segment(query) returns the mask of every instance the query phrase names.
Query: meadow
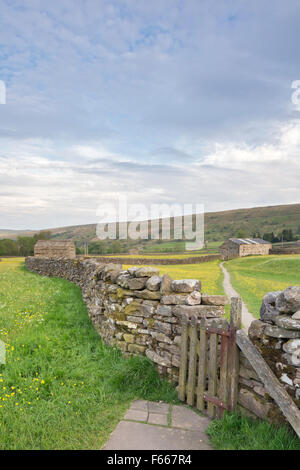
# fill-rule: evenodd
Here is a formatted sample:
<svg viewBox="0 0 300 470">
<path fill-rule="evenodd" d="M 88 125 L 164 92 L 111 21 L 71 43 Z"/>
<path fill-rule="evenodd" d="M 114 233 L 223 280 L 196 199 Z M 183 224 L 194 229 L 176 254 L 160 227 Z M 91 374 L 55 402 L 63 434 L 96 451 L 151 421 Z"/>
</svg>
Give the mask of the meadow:
<svg viewBox="0 0 300 470">
<path fill-rule="evenodd" d="M 0 262 L 0 338 L 6 344 L 6 365 L 0 365 L 0 449 L 100 449 L 125 412 L 132 400 L 137 399 L 161 400 L 177 402 L 177 395 L 174 387 L 159 377 L 153 364 L 145 357 L 137 356 L 125 360 L 118 349 L 105 346 L 91 324 L 78 287 L 62 279 L 41 277 L 26 270 L 22 259 L 7 259 Z"/>
<path fill-rule="evenodd" d="M 217 260 L 196 264 L 191 264 L 183 265 L 185 264 L 171 265 L 155 265 L 154 267 L 159 269 L 159 275 L 168 274 L 174 279 L 183 279 L 188 278 L 197 279 L 202 282 L 202 292 L 213 295 L 214 294 L 223 294 L 223 275 L 219 265 L 221 261 Z M 129 265 L 124 265 L 124 269 L 128 269 Z"/>
<path fill-rule="evenodd" d="M 124 258 L 141 259 L 145 258 L 156 259 L 182 259 L 194 257 L 205 256 L 212 253 L 204 253 L 199 251 L 199 252 L 184 253 L 172 254 L 161 253 L 159 254 L 155 253 L 151 254 L 147 253 L 148 254 L 131 255 L 127 254 L 113 255 L 105 255 L 103 256 L 110 257 Z"/>
<path fill-rule="evenodd" d="M 6 345 L 6 364 L 0 366 L 0 449 L 100 449 L 134 399 L 161 400 L 172 403 L 178 403 L 176 388 L 159 377 L 153 364 L 146 357 L 138 356 L 124 359 L 118 349 L 105 346 L 90 322 L 78 287 L 62 279 L 41 277 L 26 270 L 23 259 L 4 259 L 0 263 L 0 338 Z M 299 449 L 299 443 L 286 428 L 277 429 L 265 422 L 251 420 L 234 414 L 226 415 L 223 421 L 216 420 L 211 423 L 208 432 L 216 449 Z M 160 273 L 169 272 L 174 278 L 195 277 L 203 281 L 205 292 L 220 293 L 222 278 L 219 261 L 198 265 L 160 266 Z"/>
<path fill-rule="evenodd" d="M 282 290 L 291 285 L 300 285 L 300 255 L 270 255 L 268 256 L 254 256 L 243 258 L 238 258 L 225 262 L 224 265 L 230 274 L 233 287 L 237 290 L 247 305 L 251 313 L 257 318 L 259 318 L 259 312 L 263 296 L 268 292 L 273 291 Z"/>
</svg>

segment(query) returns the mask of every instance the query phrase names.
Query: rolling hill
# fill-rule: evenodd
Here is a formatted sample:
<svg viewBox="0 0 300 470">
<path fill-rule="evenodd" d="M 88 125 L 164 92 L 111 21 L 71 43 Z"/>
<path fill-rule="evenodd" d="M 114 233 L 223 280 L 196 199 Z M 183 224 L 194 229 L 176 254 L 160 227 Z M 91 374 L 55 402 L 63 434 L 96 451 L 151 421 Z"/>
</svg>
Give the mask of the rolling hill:
<svg viewBox="0 0 300 470">
<path fill-rule="evenodd" d="M 267 232 L 279 233 L 284 229 L 292 229 L 295 234 L 300 234 L 300 204 L 291 204 L 289 205 L 284 205 L 252 208 L 248 209 L 240 209 L 218 212 L 205 213 L 205 239 L 209 242 L 220 242 L 230 237 L 237 236 L 239 230 L 243 231 L 247 237 L 251 237 L 256 231 L 262 235 Z M 80 243 L 86 241 L 90 242 L 96 240 L 96 224 L 89 224 L 85 225 L 70 226 L 55 228 L 51 228 L 52 237 L 56 239 L 72 239 Z M 9 238 L 14 239 L 19 236 L 31 236 L 38 231 L 19 231 L 0 229 L 0 238 Z M 145 248 L 158 243 L 157 241 L 149 240 L 138 241 L 130 241 L 130 246 L 141 245 Z"/>
</svg>

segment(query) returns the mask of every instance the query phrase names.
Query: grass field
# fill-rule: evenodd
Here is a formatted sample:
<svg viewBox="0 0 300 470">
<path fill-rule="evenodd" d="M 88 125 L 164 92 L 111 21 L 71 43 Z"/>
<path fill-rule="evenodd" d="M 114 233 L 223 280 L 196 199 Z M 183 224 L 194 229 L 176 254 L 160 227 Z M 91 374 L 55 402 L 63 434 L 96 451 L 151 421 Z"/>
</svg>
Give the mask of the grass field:
<svg viewBox="0 0 300 470">
<path fill-rule="evenodd" d="M 243 258 L 239 258 L 225 262 L 224 265 L 230 274 L 233 287 L 237 290 L 247 305 L 250 311 L 255 317 L 259 318 L 259 312 L 263 296 L 268 292 L 272 291 L 281 290 L 291 285 L 300 285 L 300 255 L 272 255 L 270 256 L 254 256 Z"/>
<path fill-rule="evenodd" d="M 177 403 L 177 394 L 173 386 L 160 379 L 152 363 L 140 355 L 124 360 L 119 350 L 104 345 L 89 321 L 79 288 L 62 279 L 50 279 L 27 272 L 22 259 L 5 259 L 0 264 L 0 339 L 6 343 L 7 360 L 5 365 L 0 365 L 0 449 L 100 449 L 133 399 L 160 400 Z M 299 441 L 284 428 L 277 429 L 264 422 L 251 420 L 234 415 L 227 415 L 223 421 L 215 420 L 210 426 L 208 432 L 216 449 L 299 449 Z M 173 278 L 194 277 L 204 280 L 205 290 L 212 293 L 221 291 L 218 286 L 221 280 L 218 262 L 195 266 L 174 266 Z M 160 269 L 170 272 L 166 265 Z"/>
<path fill-rule="evenodd" d="M 217 419 L 211 422 L 207 431 L 213 445 L 216 449 L 223 450 L 300 450 L 300 440 L 292 430 L 286 426 L 280 427 L 274 427 L 265 421 L 259 420 L 253 420 L 235 413 L 225 414 L 222 420 Z"/>
<path fill-rule="evenodd" d="M 128 407 L 130 402 L 135 398 L 176 402 L 177 396 L 174 387 L 160 379 L 152 363 L 142 356 L 124 360 L 119 350 L 105 346 L 89 321 L 79 288 L 62 279 L 49 279 L 26 271 L 22 259 L 8 259 L 0 261 L 0 339 L 6 343 L 7 357 L 6 364 L 0 366 L 0 449 L 100 449 Z"/>
<path fill-rule="evenodd" d="M 188 278 L 197 279 L 202 282 L 202 292 L 210 294 L 221 294 L 224 292 L 222 284 L 223 280 L 223 275 L 219 265 L 220 261 L 218 260 L 197 264 L 191 264 L 183 265 L 185 264 L 175 265 L 155 265 L 154 267 L 159 269 L 160 276 L 161 275 L 168 273 L 173 279 L 183 279 Z M 128 269 L 129 265 L 124 265 L 124 269 Z"/>
<path fill-rule="evenodd" d="M 106 257 L 129 258 L 136 259 L 144 258 L 157 259 L 181 259 L 193 257 L 206 256 L 210 254 L 214 254 L 215 253 L 191 252 L 190 254 L 186 253 L 182 254 L 168 254 L 164 253 L 156 254 L 158 253 L 149 254 L 129 255 L 130 254 L 110 255 L 103 255 Z"/>
</svg>

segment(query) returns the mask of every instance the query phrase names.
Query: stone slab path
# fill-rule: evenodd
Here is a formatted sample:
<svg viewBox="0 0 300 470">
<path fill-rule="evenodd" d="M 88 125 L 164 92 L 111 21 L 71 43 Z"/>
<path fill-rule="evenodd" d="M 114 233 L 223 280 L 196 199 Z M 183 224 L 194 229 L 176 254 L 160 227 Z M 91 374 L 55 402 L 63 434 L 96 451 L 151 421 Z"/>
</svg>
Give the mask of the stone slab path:
<svg viewBox="0 0 300 470">
<path fill-rule="evenodd" d="M 230 300 L 231 297 L 241 297 L 239 294 L 233 287 L 230 280 L 230 275 L 226 269 L 223 263 L 220 263 L 220 266 L 224 275 L 224 278 L 223 285 L 225 293 L 229 300 Z M 248 309 L 246 305 L 242 299 L 242 319 L 243 329 L 247 332 L 249 328 L 250 325 L 255 318 L 252 314 Z"/>
<path fill-rule="evenodd" d="M 208 418 L 201 416 L 192 410 L 184 406 L 173 406 L 166 403 L 158 403 L 136 400 L 131 406 L 117 426 L 104 446 L 102 450 L 212 450 L 208 437 L 205 432 L 207 427 L 210 422 Z"/>
</svg>

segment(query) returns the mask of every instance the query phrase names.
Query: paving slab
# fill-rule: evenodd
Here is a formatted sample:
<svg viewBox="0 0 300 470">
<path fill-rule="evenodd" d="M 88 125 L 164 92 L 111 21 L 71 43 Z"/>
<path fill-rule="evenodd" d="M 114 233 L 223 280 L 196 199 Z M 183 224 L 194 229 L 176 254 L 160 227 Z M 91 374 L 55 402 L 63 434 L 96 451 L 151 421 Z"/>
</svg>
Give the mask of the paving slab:
<svg viewBox="0 0 300 470">
<path fill-rule="evenodd" d="M 171 427 L 178 428 L 190 430 L 198 430 L 205 431 L 210 422 L 209 418 L 207 418 L 198 414 L 194 411 L 190 409 L 183 406 L 174 406 L 172 410 L 171 421 Z"/>
<path fill-rule="evenodd" d="M 207 437 L 202 432 L 168 428 L 136 422 L 121 421 L 111 435 L 107 443 L 102 450 L 211 450 Z"/>
<path fill-rule="evenodd" d="M 168 421 L 170 410 L 170 404 L 166 403 L 157 403 L 140 400 L 136 400 L 131 406 L 113 432 L 103 449 L 108 450 L 208 450 L 212 449 L 205 431 L 211 420 L 198 414 L 185 406 L 173 406 L 171 414 L 171 425 Z"/>
<path fill-rule="evenodd" d="M 148 422 L 150 424 L 155 424 L 159 425 L 168 426 L 168 414 L 153 413 L 149 413 Z"/>
<path fill-rule="evenodd" d="M 148 411 L 148 402 L 144 400 L 135 400 L 132 404 L 130 408 L 131 409 L 141 410 L 144 411 Z"/>
<path fill-rule="evenodd" d="M 124 417 L 124 419 L 137 421 L 141 421 L 142 422 L 147 421 L 148 417 L 148 411 L 138 410 L 133 409 L 129 409 L 126 413 Z"/>
<path fill-rule="evenodd" d="M 166 403 L 162 403 L 148 402 L 148 408 L 149 412 L 156 413 L 161 413 L 168 414 L 170 409 L 170 405 Z"/>
</svg>

